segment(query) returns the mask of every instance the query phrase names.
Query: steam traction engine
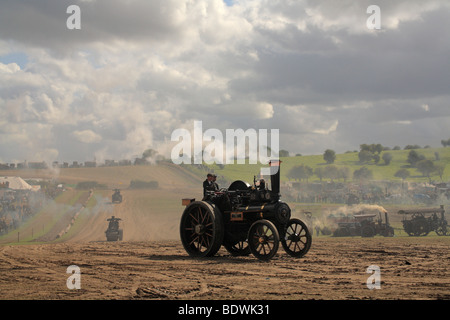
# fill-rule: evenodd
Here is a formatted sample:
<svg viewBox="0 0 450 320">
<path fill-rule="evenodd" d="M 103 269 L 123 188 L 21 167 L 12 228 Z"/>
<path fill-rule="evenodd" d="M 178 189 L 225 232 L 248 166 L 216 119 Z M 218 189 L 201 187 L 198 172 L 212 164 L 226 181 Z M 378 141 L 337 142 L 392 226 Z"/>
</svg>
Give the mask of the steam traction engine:
<svg viewBox="0 0 450 320">
<path fill-rule="evenodd" d="M 115 189 L 114 192 L 114 194 L 112 196 L 112 203 L 121 203 L 122 201 L 122 196 L 119 189 Z"/>
<path fill-rule="evenodd" d="M 253 186 L 241 180 L 234 181 L 228 189 L 224 188 L 218 191 L 209 191 L 203 201 L 195 201 L 195 199 L 183 199 L 183 203 L 186 207 L 181 217 L 180 230 L 181 241 L 188 254 L 195 257 L 207 257 L 215 255 L 222 245 L 234 256 L 245 256 L 251 253 L 261 260 L 269 260 L 276 254 L 280 242 L 287 253 L 294 257 L 303 257 L 311 247 L 311 235 L 305 223 L 299 219 L 291 218 L 291 211 L 287 203 L 280 201 L 280 161 L 270 161 L 271 177 L 271 191 L 266 186 L 265 182 L 262 178 L 257 185 L 255 180 Z"/>
<path fill-rule="evenodd" d="M 445 218 L 445 213 L 444 206 L 441 205 L 440 208 L 428 208 L 405 210 L 401 210 L 397 213 L 404 214 L 402 221 L 403 227 L 406 233 L 410 236 L 426 236 L 429 232 L 434 231 L 437 235 L 442 236 L 448 235 L 449 233 L 447 220 Z M 410 215 L 409 219 L 406 217 Z"/>
<path fill-rule="evenodd" d="M 354 236 L 369 237 L 373 237 L 378 234 L 386 237 L 390 237 L 394 236 L 394 231 L 393 227 L 389 223 L 388 213 L 386 210 L 384 213 L 385 218 L 384 223 L 382 217 L 382 212 L 378 212 L 379 216 L 377 220 L 373 221 L 377 214 L 365 214 L 362 212 L 353 216 L 350 220 L 338 222 L 338 228 L 334 231 L 333 236 L 337 237 Z"/>
<path fill-rule="evenodd" d="M 123 229 L 119 228 L 119 224 L 120 218 L 115 218 L 115 215 L 110 218 L 106 220 L 109 221 L 108 228 L 105 232 L 107 239 L 107 241 L 122 241 L 123 237 Z"/>
</svg>

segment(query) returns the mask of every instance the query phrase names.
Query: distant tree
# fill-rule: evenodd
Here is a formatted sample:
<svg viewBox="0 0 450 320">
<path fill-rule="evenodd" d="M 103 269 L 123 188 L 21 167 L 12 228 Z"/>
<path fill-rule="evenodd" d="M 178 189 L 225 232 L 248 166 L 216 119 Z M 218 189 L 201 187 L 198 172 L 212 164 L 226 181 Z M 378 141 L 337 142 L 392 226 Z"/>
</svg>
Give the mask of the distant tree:
<svg viewBox="0 0 450 320">
<path fill-rule="evenodd" d="M 418 154 L 415 150 L 411 150 L 408 155 L 407 162 L 413 167 L 415 167 L 418 162 L 425 159 L 426 158 L 422 155 Z"/>
<path fill-rule="evenodd" d="M 324 152 L 323 157 L 324 161 L 325 160 L 327 164 L 331 164 L 335 162 L 336 156 L 335 151 L 331 150 L 332 149 L 328 149 Z"/>
<path fill-rule="evenodd" d="M 365 180 L 369 180 L 373 178 L 373 174 L 372 171 L 365 167 L 361 167 L 360 169 L 354 171 L 353 176 L 354 179 L 357 180 L 361 181 Z"/>
<path fill-rule="evenodd" d="M 366 144 L 361 144 L 360 147 L 360 151 L 367 151 L 371 152 L 371 148 L 370 145 Z"/>
<path fill-rule="evenodd" d="M 297 166 L 295 166 L 291 168 L 286 174 L 286 175 L 289 180 L 293 179 L 291 180 L 298 180 L 296 169 Z"/>
<path fill-rule="evenodd" d="M 100 184 L 96 181 L 82 181 L 84 182 L 80 182 L 74 187 L 77 189 L 85 190 L 90 189 L 106 189 L 107 187 L 106 185 L 102 184 Z"/>
<path fill-rule="evenodd" d="M 314 170 L 314 174 L 320 179 L 321 182 L 324 177 L 324 169 L 322 167 L 318 167 Z"/>
<path fill-rule="evenodd" d="M 399 146 L 395 146 L 394 145 L 393 150 L 401 150 L 401 147 Z"/>
<path fill-rule="evenodd" d="M 289 179 L 300 180 L 304 180 L 308 181 L 309 177 L 313 175 L 313 169 L 310 167 L 302 164 L 302 165 L 292 167 L 289 171 L 287 175 Z"/>
<path fill-rule="evenodd" d="M 288 157 L 290 156 L 289 151 L 285 150 L 280 150 L 279 153 L 279 157 Z"/>
<path fill-rule="evenodd" d="M 383 151 L 383 146 L 380 144 L 376 144 L 375 146 L 374 144 L 373 151 L 371 152 L 375 152 L 379 154 Z"/>
<path fill-rule="evenodd" d="M 340 168 L 339 169 L 339 177 L 343 179 L 344 181 L 344 182 L 351 177 L 351 171 L 349 167 L 342 167 Z"/>
<path fill-rule="evenodd" d="M 444 147 L 450 146 L 450 138 L 447 140 L 441 140 L 441 143 L 443 146 Z"/>
<path fill-rule="evenodd" d="M 332 182 L 334 179 L 338 179 L 340 176 L 340 172 L 337 166 L 333 165 L 329 165 L 324 168 L 324 177 L 330 179 Z"/>
<path fill-rule="evenodd" d="M 443 178 L 443 175 L 445 170 L 446 164 L 442 163 L 437 163 L 433 166 L 435 166 L 435 171 L 439 176 L 442 182 Z"/>
<path fill-rule="evenodd" d="M 385 165 L 389 165 L 393 158 L 392 154 L 388 152 L 387 153 L 383 153 L 382 158 L 385 164 Z"/>
<path fill-rule="evenodd" d="M 310 167 L 305 165 L 304 174 L 304 176 L 307 182 L 308 182 L 309 178 L 313 175 L 313 169 Z"/>
<path fill-rule="evenodd" d="M 404 150 L 410 150 L 417 149 L 421 149 L 421 148 L 420 146 L 416 144 L 417 145 L 408 145 L 404 147 Z"/>
<path fill-rule="evenodd" d="M 439 152 L 435 152 L 434 154 L 435 156 L 435 160 L 438 161 L 440 160 L 440 156 Z"/>
<path fill-rule="evenodd" d="M 158 154 L 158 152 L 156 150 L 152 149 L 148 149 L 143 152 L 142 159 L 152 158 Z"/>
<path fill-rule="evenodd" d="M 132 189 L 157 189 L 158 187 L 158 182 L 156 181 L 148 181 L 136 180 L 132 180 L 131 179 L 129 188 Z"/>
<path fill-rule="evenodd" d="M 365 144 L 361 144 L 360 146 L 360 150 L 363 151 L 368 151 L 372 153 L 378 153 L 378 154 L 382 152 L 383 150 L 383 146 L 380 144 L 369 144 L 371 145 Z"/>
<path fill-rule="evenodd" d="M 372 160 L 373 156 L 372 152 L 371 152 L 367 150 L 363 150 L 359 152 L 358 155 L 360 163 L 366 163 Z"/>
<path fill-rule="evenodd" d="M 394 176 L 402 179 L 403 180 L 407 179 L 410 175 L 410 173 L 407 169 L 403 168 L 401 169 L 399 169 L 394 175 Z"/>
<path fill-rule="evenodd" d="M 380 160 L 380 155 L 378 154 L 374 154 L 372 157 L 376 165 L 377 164 L 378 164 Z"/>
<path fill-rule="evenodd" d="M 417 170 L 421 172 L 423 176 L 425 176 L 429 178 L 431 181 L 430 177 L 431 175 L 436 169 L 434 165 L 433 161 L 429 160 L 421 160 L 417 162 Z"/>
<path fill-rule="evenodd" d="M 402 190 L 403 188 L 405 179 L 406 180 L 410 175 L 410 173 L 407 169 L 403 168 L 401 169 L 399 169 L 394 175 L 394 176 L 402 179 Z"/>
<path fill-rule="evenodd" d="M 297 156 L 301 156 L 303 155 L 298 153 L 294 156 L 299 157 Z"/>
</svg>

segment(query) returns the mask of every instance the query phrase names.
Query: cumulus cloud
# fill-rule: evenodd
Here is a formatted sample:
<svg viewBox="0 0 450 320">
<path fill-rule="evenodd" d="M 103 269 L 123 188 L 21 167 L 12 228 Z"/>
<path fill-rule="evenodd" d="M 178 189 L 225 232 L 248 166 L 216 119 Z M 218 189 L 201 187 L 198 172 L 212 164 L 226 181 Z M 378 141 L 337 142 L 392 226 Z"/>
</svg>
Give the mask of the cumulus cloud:
<svg viewBox="0 0 450 320">
<path fill-rule="evenodd" d="M 381 11 L 381 30 L 369 30 L 366 26 L 368 1 L 316 1 L 238 0 L 229 6 L 221 0 L 159 0 L 155 1 L 85 0 L 3 1 L 0 13 L 0 156 L 4 161 L 39 158 L 44 149 L 61 161 L 130 158 L 141 155 L 146 148 L 158 148 L 167 156 L 171 156 L 167 142 L 173 130 L 192 126 L 194 120 L 202 120 L 205 128 L 217 128 L 223 132 L 228 128 L 280 129 L 280 148 L 296 153 L 321 153 L 329 147 L 341 151 L 352 150 L 360 144 L 375 142 L 387 145 L 418 144 L 438 145 L 448 132 L 444 122 L 450 120 L 448 85 L 450 70 L 448 62 L 450 40 L 446 32 L 450 27 L 450 5 L 445 0 L 419 1 L 378 1 Z M 77 4 L 81 10 L 81 30 L 66 29 L 67 6 Z M 27 56 L 26 65 L 18 58 L 12 62 L 15 53 Z M 436 123 L 431 131 L 428 125 Z"/>
<path fill-rule="evenodd" d="M 85 130 L 81 131 L 74 131 L 73 134 L 77 140 L 78 139 L 80 142 L 87 143 L 96 143 L 101 141 L 102 139 L 102 137 L 91 130 Z"/>
</svg>

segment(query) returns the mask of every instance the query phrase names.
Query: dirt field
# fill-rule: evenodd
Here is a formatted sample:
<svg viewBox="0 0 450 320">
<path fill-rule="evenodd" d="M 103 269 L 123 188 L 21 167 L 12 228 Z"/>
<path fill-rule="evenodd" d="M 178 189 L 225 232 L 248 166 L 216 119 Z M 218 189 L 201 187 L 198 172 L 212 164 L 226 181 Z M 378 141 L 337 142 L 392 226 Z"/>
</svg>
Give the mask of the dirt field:
<svg viewBox="0 0 450 320">
<path fill-rule="evenodd" d="M 0 246 L 0 283 L 1 299 L 196 299 L 257 300 L 268 299 L 450 299 L 450 237 L 406 238 L 382 238 L 364 239 L 348 238 L 334 239 L 322 237 L 314 240 L 311 250 L 303 259 L 292 258 L 280 250 L 271 262 L 261 262 L 252 257 L 232 257 L 222 248 L 214 258 L 194 259 L 188 257 L 179 241 L 117 242 L 56 243 L 52 244 Z M 69 290 L 65 284 L 69 275 L 65 272 L 70 265 L 77 265 L 81 272 L 80 289 Z M 367 278 L 371 275 L 365 271 L 371 265 L 380 266 L 381 288 L 369 290 L 366 284 Z"/>
<path fill-rule="evenodd" d="M 450 299 L 450 236 L 441 237 L 431 234 L 426 237 L 409 237 L 399 230 L 401 217 L 395 214 L 399 208 L 393 207 L 386 208 L 392 214 L 390 220 L 396 228 L 396 237 L 352 238 L 314 237 L 311 249 L 303 259 L 296 259 L 289 256 L 280 248 L 276 256 L 269 262 L 262 262 L 253 257 L 232 257 L 223 247 L 214 258 L 191 259 L 184 250 L 179 239 L 179 222 L 183 209 L 181 197 L 201 197 L 200 183 L 183 172 L 173 174 L 165 180 L 167 168 L 144 167 L 143 172 L 133 168 L 123 172 L 118 169 L 102 168 L 97 171 L 82 170 L 83 178 L 79 178 L 72 170 L 61 170 L 61 179 L 69 181 L 94 179 L 111 187 L 107 190 L 96 190 L 89 198 L 89 191 L 68 190 L 16 230 L 0 237 L 0 299 L 109 300 L 113 299 L 130 300 L 286 300 L 323 299 L 327 300 L 392 299 L 406 299 L 423 300 Z M 123 203 L 111 204 L 112 188 L 127 185 L 129 176 L 161 181 L 158 190 L 138 190 L 122 189 Z M 319 218 L 332 212 L 338 205 L 314 205 L 292 204 L 294 217 L 304 218 L 302 211 L 311 211 L 313 216 Z M 124 233 L 123 242 L 106 242 L 107 219 L 113 215 L 120 218 Z M 66 282 L 70 275 L 66 271 L 70 265 L 79 266 L 81 274 L 80 289 L 68 289 Z M 372 265 L 380 266 L 381 289 L 368 289 L 366 281 L 372 275 L 365 271 Z"/>
</svg>

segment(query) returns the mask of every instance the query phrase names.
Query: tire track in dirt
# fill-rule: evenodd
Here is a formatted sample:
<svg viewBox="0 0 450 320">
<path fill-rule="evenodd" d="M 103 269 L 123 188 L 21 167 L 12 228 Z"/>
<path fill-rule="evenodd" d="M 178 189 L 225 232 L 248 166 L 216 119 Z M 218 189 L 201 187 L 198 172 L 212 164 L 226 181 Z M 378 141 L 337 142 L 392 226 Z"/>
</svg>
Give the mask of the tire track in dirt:
<svg viewBox="0 0 450 320">
<path fill-rule="evenodd" d="M 107 219 L 113 216 L 122 219 L 118 225 L 123 231 L 123 241 L 143 241 L 166 240 L 175 240 L 179 239 L 179 220 L 184 208 L 181 204 L 181 199 L 184 194 L 190 195 L 190 190 L 178 190 L 175 192 L 166 189 L 150 190 L 132 190 L 126 189 L 121 191 L 124 200 L 119 204 L 112 204 L 110 198 L 105 197 L 105 193 L 95 193 L 94 196 L 96 203 L 93 207 L 84 209 L 78 218 L 78 225 L 73 228 L 72 232 L 63 238 L 62 241 L 75 242 L 100 241 L 106 241 L 105 232 L 108 226 Z"/>
<path fill-rule="evenodd" d="M 6 246 L 0 248 L 0 254 L 6 258 L 0 261 L 0 289 L 4 299 L 121 299 L 231 299 L 235 300 L 288 299 L 450 299 L 449 238 L 443 239 L 375 238 L 371 239 L 335 238 L 324 238 L 313 239 L 313 247 L 303 259 L 295 259 L 280 250 L 271 261 L 262 262 L 253 257 L 232 257 L 223 247 L 215 257 L 200 259 L 189 258 L 179 241 L 72 242 L 21 246 Z M 81 268 L 81 290 L 68 290 L 65 285 L 67 277 L 66 268 L 73 263 Z M 371 290 L 367 288 L 366 281 L 370 274 L 366 273 L 367 267 L 373 264 L 381 267 L 381 290 Z"/>
</svg>

